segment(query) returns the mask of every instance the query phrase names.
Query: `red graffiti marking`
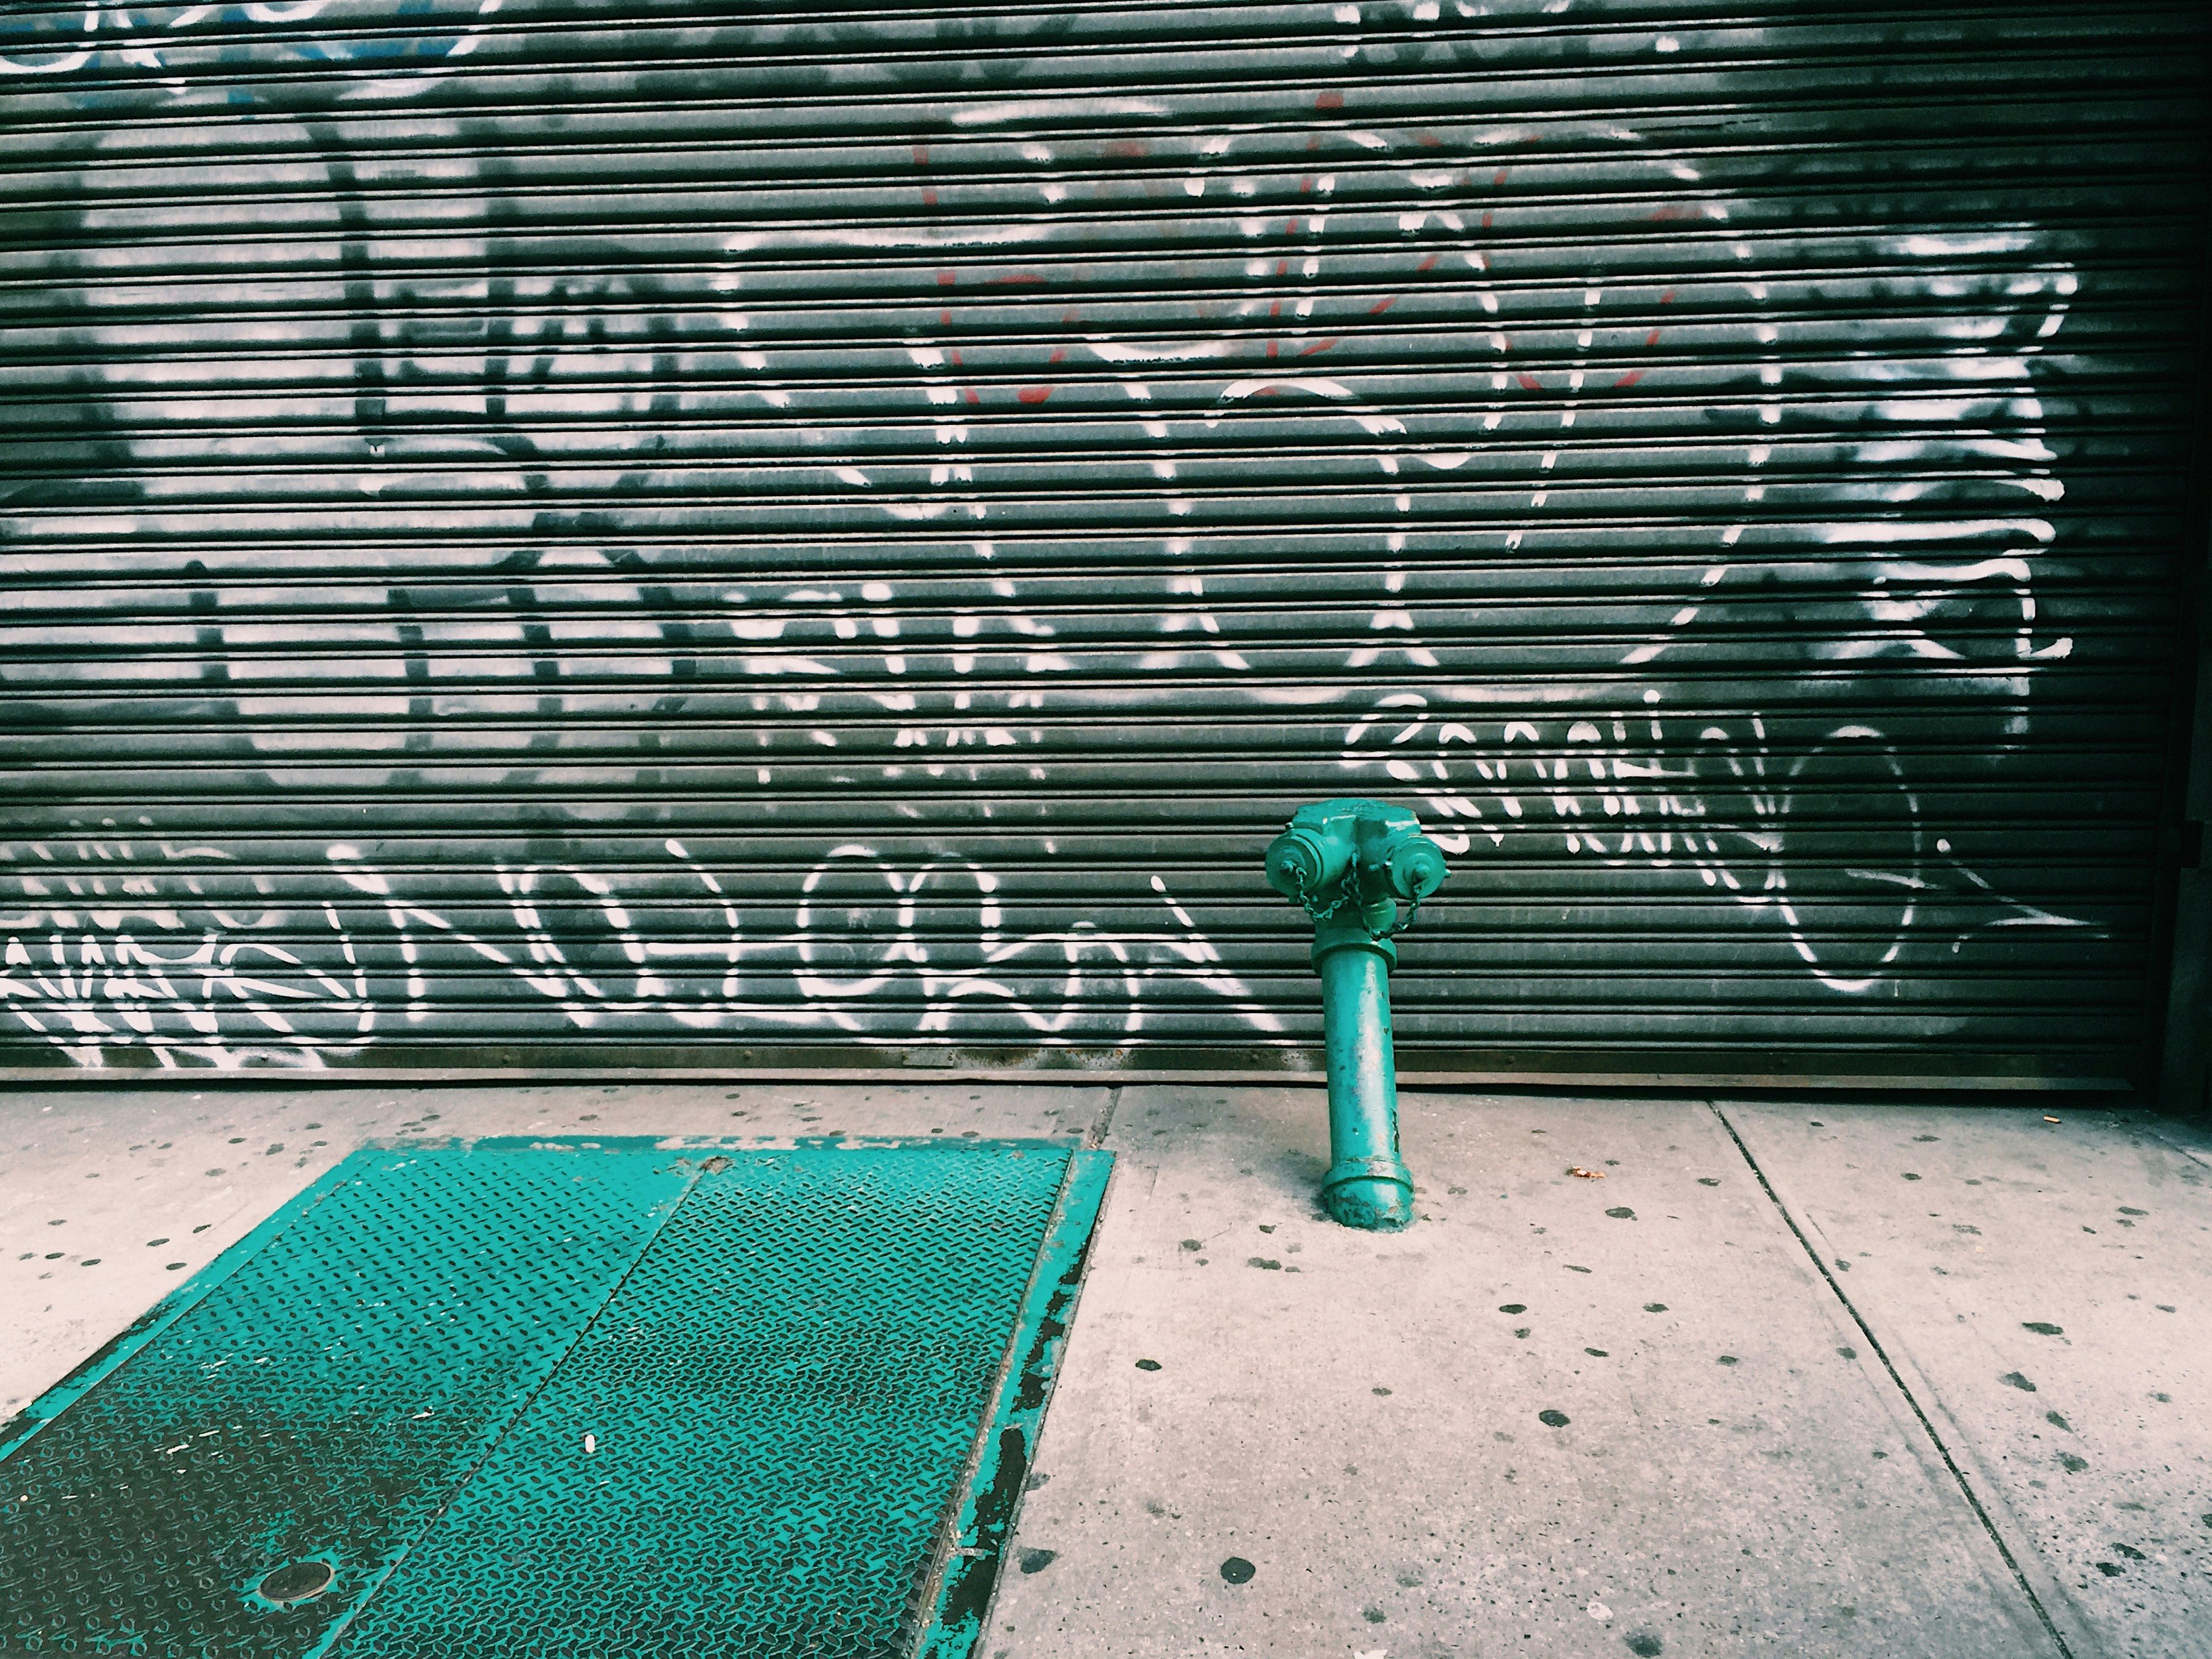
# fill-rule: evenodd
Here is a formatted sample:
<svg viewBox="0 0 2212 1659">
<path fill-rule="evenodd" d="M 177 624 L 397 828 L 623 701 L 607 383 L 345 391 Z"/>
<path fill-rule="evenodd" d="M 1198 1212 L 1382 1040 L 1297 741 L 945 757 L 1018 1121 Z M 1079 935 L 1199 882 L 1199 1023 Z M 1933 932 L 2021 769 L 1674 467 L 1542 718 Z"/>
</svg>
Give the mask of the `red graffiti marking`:
<svg viewBox="0 0 2212 1659">
<path fill-rule="evenodd" d="M 929 147 L 923 144 L 917 144 L 912 147 L 913 163 L 918 167 L 927 167 L 929 163 Z"/>
<path fill-rule="evenodd" d="M 1655 327 L 1649 331 L 1645 339 L 1644 343 L 1647 347 L 1654 345 L 1658 343 L 1662 336 L 1662 330 Z"/>
<path fill-rule="evenodd" d="M 1426 148 L 1443 148 L 1443 141 L 1435 135 L 1425 131 L 1421 131 L 1415 134 L 1416 142 Z"/>
<path fill-rule="evenodd" d="M 1341 342 L 1339 337 L 1330 337 L 1305 347 L 1299 354 L 1301 356 L 1315 355 L 1328 350 Z"/>
<path fill-rule="evenodd" d="M 1503 185 L 1506 183 L 1510 169 L 1501 167 L 1495 173 L 1492 181 L 1493 187 Z"/>
<path fill-rule="evenodd" d="M 1130 139 L 1109 141 L 1105 147 L 1106 155 L 1122 159 L 1143 159 L 1149 154 L 1147 147 L 1142 141 Z"/>
<path fill-rule="evenodd" d="M 1032 272 L 1014 272 L 990 278 L 987 285 L 1009 286 L 1015 285 L 1040 285 L 1046 280 L 1041 275 Z"/>
<path fill-rule="evenodd" d="M 921 191 L 921 198 L 924 205 L 933 208 L 938 205 L 938 193 L 934 188 L 926 187 Z"/>
<path fill-rule="evenodd" d="M 1613 382 L 1615 388 L 1623 388 L 1634 386 L 1646 372 L 1643 368 L 1626 372 Z"/>
<path fill-rule="evenodd" d="M 1338 91 L 1327 91 L 1320 94 L 1316 98 L 1316 107 L 1320 110 L 1332 110 L 1341 109 L 1344 106 L 1344 98 L 1342 93 Z"/>
<path fill-rule="evenodd" d="M 1382 300 L 1369 308 L 1369 315 L 1379 315 L 1392 307 L 1401 296 L 1392 295 Z"/>
<path fill-rule="evenodd" d="M 955 286 L 957 282 L 957 272 L 950 270 L 941 270 L 937 272 L 936 279 L 939 286 L 948 288 Z"/>
<path fill-rule="evenodd" d="M 1018 401 L 1024 404 L 1041 404 L 1048 399 L 1052 389 L 1047 386 L 1024 386 L 1018 391 Z"/>
<path fill-rule="evenodd" d="M 1692 216 L 1691 210 L 1675 204 L 1668 204 L 1662 206 L 1648 216 L 1650 222 L 1664 222 Z"/>
<path fill-rule="evenodd" d="M 980 404 L 981 400 L 978 392 L 972 387 L 963 388 L 963 400 L 971 404 Z"/>
<path fill-rule="evenodd" d="M 1066 347 L 1055 347 L 1049 356 L 1048 363 L 1057 363 L 1065 360 L 1067 356 Z"/>
<path fill-rule="evenodd" d="M 1540 383 L 1534 375 L 1525 371 L 1518 373 L 1516 377 L 1519 383 L 1524 389 L 1534 391 L 1542 390 Z"/>
<path fill-rule="evenodd" d="M 1416 269 L 1419 271 L 1426 271 L 1433 268 L 1438 262 L 1441 254 L 1432 252 L 1423 260 Z"/>
</svg>

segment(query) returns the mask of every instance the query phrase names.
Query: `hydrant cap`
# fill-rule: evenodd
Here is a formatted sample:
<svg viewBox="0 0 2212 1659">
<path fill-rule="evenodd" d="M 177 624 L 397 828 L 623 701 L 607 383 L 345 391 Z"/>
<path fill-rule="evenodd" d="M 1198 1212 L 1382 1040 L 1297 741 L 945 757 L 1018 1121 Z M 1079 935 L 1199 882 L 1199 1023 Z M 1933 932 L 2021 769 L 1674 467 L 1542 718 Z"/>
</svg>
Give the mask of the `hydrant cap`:
<svg viewBox="0 0 2212 1659">
<path fill-rule="evenodd" d="M 1349 842 L 1316 833 L 1295 823 L 1271 843 L 1266 854 L 1266 874 L 1272 887 L 1294 902 L 1300 902 L 1310 894 L 1317 896 L 1342 879 L 1352 849 Z"/>
<path fill-rule="evenodd" d="M 1388 868 L 1389 878 L 1395 896 L 1419 904 L 1438 890 L 1449 873 L 1439 848 L 1427 838 L 1416 833 L 1399 843 L 1390 853 Z"/>
</svg>

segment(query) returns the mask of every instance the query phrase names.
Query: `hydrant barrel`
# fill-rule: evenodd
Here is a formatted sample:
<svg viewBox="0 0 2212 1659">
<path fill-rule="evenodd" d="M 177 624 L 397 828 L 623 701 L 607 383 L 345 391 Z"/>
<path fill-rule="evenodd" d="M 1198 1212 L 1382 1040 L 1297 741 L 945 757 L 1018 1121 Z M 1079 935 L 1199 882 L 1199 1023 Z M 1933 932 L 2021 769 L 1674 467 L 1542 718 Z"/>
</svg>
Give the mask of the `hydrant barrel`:
<svg viewBox="0 0 2212 1659">
<path fill-rule="evenodd" d="M 1322 1206 L 1340 1223 L 1369 1230 L 1397 1231 L 1413 1219 L 1412 1174 L 1401 1159 L 1397 1133 L 1395 1060 L 1389 990 L 1389 961 L 1381 952 L 1348 943 L 1326 953 L 1320 961 L 1328 1082 L 1331 1165 L 1322 1182 Z"/>
<path fill-rule="evenodd" d="M 1449 875 L 1440 848 L 1421 834 L 1413 812 L 1376 800 L 1336 799 L 1301 807 L 1267 850 L 1266 866 L 1270 885 L 1304 908 L 1316 926 L 1311 959 L 1321 977 L 1329 1094 L 1331 1165 L 1322 1182 L 1322 1201 L 1330 1215 L 1345 1224 L 1372 1230 L 1398 1230 L 1413 1219 L 1412 1176 L 1400 1157 L 1389 975 L 1397 958 L 1394 938 Z M 1401 901 L 1413 906 L 1403 924 L 1396 917 Z"/>
</svg>

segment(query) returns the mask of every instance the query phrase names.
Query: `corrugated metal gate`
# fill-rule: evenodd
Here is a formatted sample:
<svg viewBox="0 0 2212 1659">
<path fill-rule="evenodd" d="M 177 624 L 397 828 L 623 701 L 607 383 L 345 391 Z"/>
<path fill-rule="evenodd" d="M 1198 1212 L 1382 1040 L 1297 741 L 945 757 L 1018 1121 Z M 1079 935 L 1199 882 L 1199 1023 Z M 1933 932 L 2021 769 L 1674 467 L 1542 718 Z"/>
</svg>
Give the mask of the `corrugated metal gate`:
<svg viewBox="0 0 2212 1659">
<path fill-rule="evenodd" d="M 2145 1040 L 2152 852 L 2166 762 L 2202 33 L 2196 5 L 1689 6 L 1647 1 L 721 9 L 705 0 L 275 0 L 244 5 L 9 7 L 3 30 L 7 628 L 7 1054 L 89 1065 L 750 1057 L 819 1044 L 940 1042 L 994 1051 L 1292 1048 L 1318 1031 L 1301 922 L 1260 880 L 1263 841 L 1300 800 L 1357 792 L 1410 800 L 1454 848 L 1460 873 L 1408 944 L 1396 997 L 1408 1064 L 2092 1077 L 2133 1065 Z"/>
</svg>

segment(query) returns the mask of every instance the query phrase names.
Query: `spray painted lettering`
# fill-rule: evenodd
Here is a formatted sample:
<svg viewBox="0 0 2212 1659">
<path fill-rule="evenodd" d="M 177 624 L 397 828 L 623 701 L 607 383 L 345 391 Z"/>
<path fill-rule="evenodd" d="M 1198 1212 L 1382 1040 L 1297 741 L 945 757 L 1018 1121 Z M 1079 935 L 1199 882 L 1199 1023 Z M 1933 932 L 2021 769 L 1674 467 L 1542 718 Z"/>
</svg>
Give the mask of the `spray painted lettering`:
<svg viewBox="0 0 2212 1659">
<path fill-rule="evenodd" d="M 410 13 L 313 1 L 23 14 L 0 37 L 0 70 L 52 103 L 72 226 L 45 256 L 56 306 L 21 325 L 39 361 L 12 384 L 69 407 L 15 495 L 1 564 L 25 601 L 8 679 L 40 709 L 16 749 L 25 830 L 7 843 L 4 1000 L 24 1038 L 91 1066 L 130 1047 L 168 1065 L 330 1064 L 392 1042 L 825 1039 L 1048 1046 L 1302 1042 L 1312 1024 L 1292 925 L 1265 906 L 1252 851 L 1297 799 L 1354 790 L 1412 797 L 1468 872 L 1434 912 L 1444 940 L 1479 939 L 1486 880 L 1508 906 L 1655 905 L 1692 934 L 1680 974 L 1736 957 L 1812 996 L 1868 1002 L 2027 929 L 2103 938 L 2103 922 L 2026 892 L 1976 848 L 2008 762 L 2049 739 L 2035 689 L 2078 661 L 2046 592 L 2078 585 L 2044 374 L 2082 286 L 2064 238 L 2027 226 L 1969 235 L 1887 222 L 1818 235 L 1788 222 L 1778 177 L 1736 150 L 1701 161 L 1678 125 L 1449 108 L 1412 70 L 1477 62 L 1485 42 L 1424 3 L 1339 9 L 1283 50 L 1350 79 L 1316 94 L 1285 68 L 1224 60 L 1231 93 L 1031 89 L 1101 20 L 782 25 L 720 43 L 802 62 L 786 114 L 735 79 L 655 125 L 580 69 L 544 66 L 546 12 L 485 0 Z M 526 70 L 580 101 L 635 175 L 619 190 L 488 89 Z M 1462 988 L 1402 999 L 1409 1042 L 1571 1034 L 1590 1012 L 1491 1027 Z M 675 131 L 738 148 L 742 191 L 658 155 Z M 156 139 L 158 119 L 237 107 L 256 136 Z M 592 48 L 649 67 L 683 55 L 642 23 Z M 904 88 L 897 131 L 854 112 Z M 866 131 L 834 144 L 811 125 L 840 111 Z M 193 184 L 230 143 L 233 185 Z"/>
</svg>

